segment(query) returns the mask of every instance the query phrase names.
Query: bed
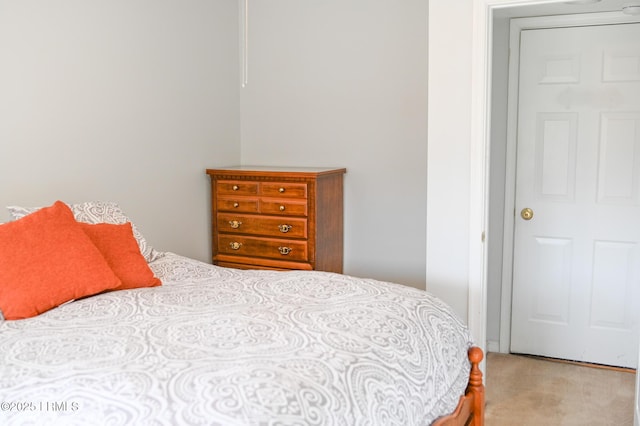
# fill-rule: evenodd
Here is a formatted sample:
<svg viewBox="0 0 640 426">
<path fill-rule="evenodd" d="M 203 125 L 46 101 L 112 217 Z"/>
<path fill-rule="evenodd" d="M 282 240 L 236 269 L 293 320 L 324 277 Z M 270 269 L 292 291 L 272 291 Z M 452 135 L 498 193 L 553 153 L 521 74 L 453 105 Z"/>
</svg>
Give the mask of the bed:
<svg viewBox="0 0 640 426">
<path fill-rule="evenodd" d="M 138 288 L 110 289 L 63 303 L 27 318 L 0 320 L 0 424 L 131 425 L 483 425 L 484 388 L 479 367 L 483 352 L 474 345 L 467 329 L 446 304 L 426 292 L 393 283 L 317 271 L 264 271 L 223 268 L 168 252 L 164 253 L 150 249 L 138 231 L 133 229 L 140 251 L 156 283 Z M 74 209 L 75 220 L 104 221 L 104 214 L 88 218 Z M 0 245 L 8 243 L 4 225 L 0 225 Z M 0 266 L 8 264 L 0 248 Z M 15 218 L 31 217 L 32 208 Z M 5 293 L 0 287 L 0 308 Z M 116 223 L 128 220 L 123 214 Z"/>
</svg>

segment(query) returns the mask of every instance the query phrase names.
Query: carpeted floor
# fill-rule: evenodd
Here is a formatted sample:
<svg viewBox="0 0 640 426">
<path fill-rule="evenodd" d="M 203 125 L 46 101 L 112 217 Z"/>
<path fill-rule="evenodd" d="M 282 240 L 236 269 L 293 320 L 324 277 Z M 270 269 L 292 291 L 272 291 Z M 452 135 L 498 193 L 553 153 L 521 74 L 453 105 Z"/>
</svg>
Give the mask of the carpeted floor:
<svg viewBox="0 0 640 426">
<path fill-rule="evenodd" d="M 627 371 L 619 371 L 565 363 L 523 356 L 489 353 L 487 358 L 485 382 L 486 386 L 486 426 L 526 426 L 585 425 L 603 426 L 607 425 L 618 426 L 633 425 L 633 412 L 635 393 L 635 373 Z"/>
</svg>

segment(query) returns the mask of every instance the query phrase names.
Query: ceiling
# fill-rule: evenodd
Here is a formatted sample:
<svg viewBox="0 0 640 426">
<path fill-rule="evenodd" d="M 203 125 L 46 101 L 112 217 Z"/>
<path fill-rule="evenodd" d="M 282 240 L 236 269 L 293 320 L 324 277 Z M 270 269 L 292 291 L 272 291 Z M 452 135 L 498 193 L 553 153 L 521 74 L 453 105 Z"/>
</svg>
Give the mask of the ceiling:
<svg viewBox="0 0 640 426">
<path fill-rule="evenodd" d="M 557 15 L 617 11 L 621 11 L 623 6 L 630 5 L 636 5 L 640 6 L 640 0 L 603 0 L 592 4 L 580 4 L 578 2 L 571 3 L 571 1 L 546 4 L 542 4 L 518 6 L 512 6 L 501 8 L 495 8 L 494 18 L 510 18 Z"/>
</svg>

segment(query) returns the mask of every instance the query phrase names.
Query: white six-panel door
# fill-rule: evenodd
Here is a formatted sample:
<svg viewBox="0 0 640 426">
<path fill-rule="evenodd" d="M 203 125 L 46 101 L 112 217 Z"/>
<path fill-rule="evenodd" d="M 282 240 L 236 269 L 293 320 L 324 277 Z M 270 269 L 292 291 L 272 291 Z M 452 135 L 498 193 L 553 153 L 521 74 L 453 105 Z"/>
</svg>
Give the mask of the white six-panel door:
<svg viewBox="0 0 640 426">
<path fill-rule="evenodd" d="M 521 32 L 516 187 L 511 351 L 560 358 L 635 368 L 637 363 L 640 308 L 640 24 L 610 25 L 528 30 Z M 524 208 L 532 209 L 533 217 L 527 220 L 520 215 Z"/>
</svg>

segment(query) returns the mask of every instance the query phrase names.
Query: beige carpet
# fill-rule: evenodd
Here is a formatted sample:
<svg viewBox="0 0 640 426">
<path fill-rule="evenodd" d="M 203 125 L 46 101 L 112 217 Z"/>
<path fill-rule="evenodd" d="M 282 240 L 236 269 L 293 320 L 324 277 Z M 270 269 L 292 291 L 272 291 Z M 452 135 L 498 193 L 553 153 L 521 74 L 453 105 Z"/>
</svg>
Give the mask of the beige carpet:
<svg viewBox="0 0 640 426">
<path fill-rule="evenodd" d="M 570 364 L 522 356 L 488 353 L 485 380 L 486 386 L 486 426 L 493 426 L 588 425 L 601 426 L 605 425 L 620 426 L 633 425 L 633 412 L 635 388 L 635 373 L 624 371 L 616 371 L 579 365 Z"/>
</svg>

